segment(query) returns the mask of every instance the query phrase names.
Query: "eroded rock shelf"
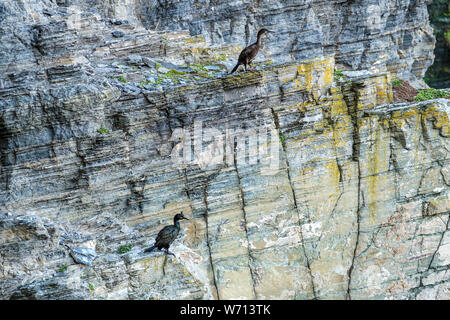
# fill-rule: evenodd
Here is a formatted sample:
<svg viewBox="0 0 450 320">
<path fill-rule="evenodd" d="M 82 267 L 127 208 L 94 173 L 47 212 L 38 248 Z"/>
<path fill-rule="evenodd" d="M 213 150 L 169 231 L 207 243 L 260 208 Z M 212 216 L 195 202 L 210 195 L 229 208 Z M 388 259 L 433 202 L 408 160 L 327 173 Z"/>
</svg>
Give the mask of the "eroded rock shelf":
<svg viewBox="0 0 450 320">
<path fill-rule="evenodd" d="M 405 73 L 417 67 L 414 79 L 426 71 L 410 61 L 427 61 L 410 55 L 402 68 L 360 68 L 337 79 L 333 73 L 343 54 L 327 50 L 309 58 L 281 59 L 285 52 L 272 55 L 263 53 L 255 72 L 226 74 L 243 45 L 219 41 L 181 31 L 148 31 L 131 12 L 126 23 L 110 13 L 85 11 L 76 12 L 62 1 L 33 1 L 33 15 L 26 15 L 21 1 L 6 1 L 3 7 L 11 14 L 1 21 L 2 85 L 0 92 L 0 145 L 1 157 L 0 198 L 0 299 L 441 299 L 449 299 L 450 240 L 449 236 L 450 186 L 448 99 L 439 99 L 416 103 L 393 103 L 391 77 L 394 70 Z M 142 254 L 161 228 L 180 210 L 192 220 L 183 222 L 181 235 L 171 249 L 177 256 L 176 260 L 161 253 Z M 191 143 L 208 133 L 213 133 L 200 152 L 191 152 Z M 90 266 L 74 262 L 79 246 L 97 254 L 85 256 Z M 131 250 L 119 255 L 119 247 L 132 243 Z M 414 13 L 422 16 L 425 4 L 417 4 Z M 189 161 L 174 162 L 174 155 L 182 154 Z M 301 5 L 297 10 L 306 14 L 311 10 Z M 430 26 L 423 25 L 414 32 L 422 32 Z M 318 7 L 322 1 L 309 1 Z M 13 37 L 6 35 L 14 27 Z M 345 4 L 350 11 L 357 9 Z"/>
</svg>

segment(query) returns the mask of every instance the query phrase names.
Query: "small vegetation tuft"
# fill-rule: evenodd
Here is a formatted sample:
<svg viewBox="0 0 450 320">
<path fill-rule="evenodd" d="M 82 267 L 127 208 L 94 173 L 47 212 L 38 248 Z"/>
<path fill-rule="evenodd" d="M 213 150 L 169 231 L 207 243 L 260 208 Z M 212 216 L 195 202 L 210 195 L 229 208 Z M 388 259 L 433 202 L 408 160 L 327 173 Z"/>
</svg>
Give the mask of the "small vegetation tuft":
<svg viewBox="0 0 450 320">
<path fill-rule="evenodd" d="M 109 131 L 106 129 L 101 125 L 101 126 L 97 131 L 98 133 L 105 134 L 109 134 Z"/>
<path fill-rule="evenodd" d="M 123 83 L 127 83 L 129 81 L 123 76 L 117 76 L 116 79 L 121 82 Z"/>
<path fill-rule="evenodd" d="M 168 76 L 184 75 L 186 74 L 186 72 L 180 71 L 173 69 L 170 70 L 170 71 L 165 74 Z"/>
<path fill-rule="evenodd" d="M 132 244 L 128 244 L 121 246 L 117 251 L 117 253 L 122 254 L 123 254 L 130 251 L 132 248 Z"/>
<path fill-rule="evenodd" d="M 403 85 L 403 81 L 399 79 L 394 79 L 391 81 L 392 87 L 396 88 L 394 87 L 399 87 Z"/>
<path fill-rule="evenodd" d="M 334 72 L 334 80 L 337 81 L 341 79 L 344 79 L 345 77 L 342 70 L 336 69 Z"/>
<path fill-rule="evenodd" d="M 217 61 L 225 61 L 227 58 L 225 54 L 221 54 L 217 59 Z"/>
<path fill-rule="evenodd" d="M 285 135 L 283 134 L 285 133 L 280 132 L 279 137 L 281 143 L 285 143 L 284 142 L 286 139 Z"/>
<path fill-rule="evenodd" d="M 124 76 L 120 75 L 121 76 L 110 76 L 111 79 L 116 79 L 121 82 L 123 83 L 127 83 L 128 81 Z"/>
<path fill-rule="evenodd" d="M 430 89 L 424 89 L 418 90 L 418 94 L 415 96 L 414 100 L 417 101 L 422 101 L 440 98 L 446 98 L 450 97 L 450 93 L 443 90 L 441 90 L 433 88 L 428 88 Z"/>
<path fill-rule="evenodd" d="M 198 72 L 202 71 L 204 72 L 208 72 L 208 71 L 205 67 L 204 65 L 198 64 L 193 64 L 189 66 L 191 67 L 191 68 Z"/>
<path fill-rule="evenodd" d="M 146 79 L 146 80 L 141 81 L 139 84 L 144 87 L 149 84 L 153 84 L 152 83 L 150 80 Z"/>
<path fill-rule="evenodd" d="M 65 272 L 67 270 L 68 266 L 67 265 L 63 265 L 58 271 L 58 273 L 63 272 Z"/>
</svg>

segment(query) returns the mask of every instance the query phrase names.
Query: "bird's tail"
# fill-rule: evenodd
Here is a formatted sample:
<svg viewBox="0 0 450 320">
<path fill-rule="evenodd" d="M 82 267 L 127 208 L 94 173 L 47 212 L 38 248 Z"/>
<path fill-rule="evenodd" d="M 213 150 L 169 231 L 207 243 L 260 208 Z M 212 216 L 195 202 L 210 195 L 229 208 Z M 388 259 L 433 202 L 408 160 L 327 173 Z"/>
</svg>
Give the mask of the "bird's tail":
<svg viewBox="0 0 450 320">
<path fill-rule="evenodd" d="M 231 74 L 235 72 L 238 68 L 240 65 L 240 63 L 237 63 L 237 64 L 232 70 L 230 73 Z"/>
<path fill-rule="evenodd" d="M 156 247 L 156 245 L 154 245 L 144 250 L 144 252 L 152 252 Z"/>
</svg>

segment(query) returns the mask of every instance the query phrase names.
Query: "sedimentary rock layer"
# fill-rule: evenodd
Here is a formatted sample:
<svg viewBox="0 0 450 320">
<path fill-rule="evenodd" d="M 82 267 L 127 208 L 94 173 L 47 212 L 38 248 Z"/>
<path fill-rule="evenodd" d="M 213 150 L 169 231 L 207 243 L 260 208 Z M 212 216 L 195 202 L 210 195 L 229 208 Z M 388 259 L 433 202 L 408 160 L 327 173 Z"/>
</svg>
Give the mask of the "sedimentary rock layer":
<svg viewBox="0 0 450 320">
<path fill-rule="evenodd" d="M 135 1 L 137 15 L 145 25 L 152 29 L 167 30 L 184 30 L 189 29 L 192 35 L 203 35 L 210 44 L 224 44 L 235 43 L 243 45 L 253 43 L 258 28 L 265 27 L 276 32 L 266 44 L 267 54 L 278 60 L 300 59 L 335 54 L 337 63 L 351 69 L 370 69 L 381 71 L 387 68 L 401 78 L 413 81 L 422 79 L 426 70 L 432 64 L 434 43 L 433 31 L 428 22 L 427 1 L 412 1 L 408 0 L 396 1 L 348 1 L 296 0 L 280 2 L 274 1 L 201 1 L 184 0 L 173 2 Z"/>
<path fill-rule="evenodd" d="M 5 299 L 323 299 L 449 299 L 449 140 L 448 101 L 443 99 L 411 104 L 393 104 L 389 72 L 357 71 L 334 78 L 335 61 L 343 58 L 337 54 L 280 63 L 281 54 L 259 66 L 255 72 L 227 75 L 223 68 L 232 64 L 240 45 L 211 48 L 204 38 L 181 32 L 153 32 L 139 26 L 139 21 L 105 20 L 105 16 L 118 18 L 104 10 L 75 12 L 70 1 L 33 1 L 33 15 L 19 14 L 26 2 L 5 0 L 3 6 L 10 14 L 1 20 L 2 86 L 0 93 L 0 141 L 1 163 L 0 190 L 0 298 Z M 178 258 L 167 258 L 161 253 L 143 254 L 143 249 L 152 244 L 156 233 L 181 211 L 192 220 L 182 223 L 182 232 L 171 248 Z M 422 3 L 407 8 L 419 13 Z M 412 70 L 408 61 L 403 70 Z"/>
</svg>

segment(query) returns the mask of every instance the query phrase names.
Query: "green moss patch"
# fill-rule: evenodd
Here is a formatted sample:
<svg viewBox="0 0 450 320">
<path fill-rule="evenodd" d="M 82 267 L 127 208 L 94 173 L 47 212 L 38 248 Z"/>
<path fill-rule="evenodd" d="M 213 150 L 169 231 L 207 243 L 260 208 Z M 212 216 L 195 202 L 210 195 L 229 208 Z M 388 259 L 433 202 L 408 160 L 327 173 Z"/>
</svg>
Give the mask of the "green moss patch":
<svg viewBox="0 0 450 320">
<path fill-rule="evenodd" d="M 61 272 L 65 272 L 67 270 L 68 266 L 67 265 L 63 265 L 65 266 L 60 267 L 58 271 L 60 273 Z"/>
<path fill-rule="evenodd" d="M 109 131 L 101 125 L 101 126 L 97 131 L 98 133 L 103 134 L 109 134 Z"/>
<path fill-rule="evenodd" d="M 347 78 L 344 76 L 346 75 L 344 75 L 342 70 L 340 70 L 336 69 L 334 72 L 334 80 L 337 81 L 341 79 Z"/>
<path fill-rule="evenodd" d="M 391 82 L 392 87 L 395 87 L 393 88 L 397 87 L 402 86 L 403 82 L 402 80 L 398 79 L 393 79 Z"/>
<path fill-rule="evenodd" d="M 225 61 L 227 58 L 225 54 L 221 54 L 217 59 L 217 61 Z"/>
<path fill-rule="evenodd" d="M 116 253 L 123 254 L 130 251 L 131 250 L 133 245 L 131 244 L 127 244 L 122 246 L 116 251 L 118 252 Z"/>
<path fill-rule="evenodd" d="M 450 93 L 443 90 L 441 90 L 433 88 L 428 88 L 430 89 L 426 89 L 418 90 L 418 93 L 414 98 L 415 101 L 422 101 L 440 98 L 448 98 L 450 97 Z"/>
<path fill-rule="evenodd" d="M 128 81 L 124 76 L 120 75 L 118 76 L 110 76 L 111 79 L 117 79 L 119 81 L 123 83 L 127 83 Z"/>
</svg>

